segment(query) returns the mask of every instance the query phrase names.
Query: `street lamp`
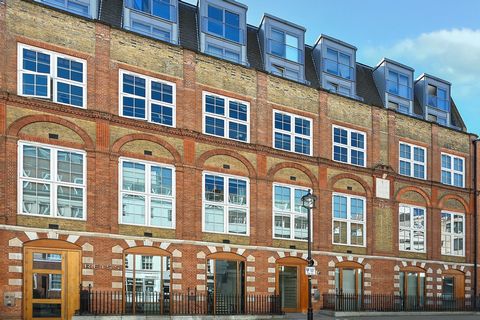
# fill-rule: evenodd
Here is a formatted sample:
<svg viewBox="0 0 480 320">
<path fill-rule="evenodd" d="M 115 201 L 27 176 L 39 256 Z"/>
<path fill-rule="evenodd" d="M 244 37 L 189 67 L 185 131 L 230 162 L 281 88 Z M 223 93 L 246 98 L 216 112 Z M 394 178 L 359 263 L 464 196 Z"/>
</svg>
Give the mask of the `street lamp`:
<svg viewBox="0 0 480 320">
<path fill-rule="evenodd" d="M 308 210 L 307 224 L 308 226 L 308 239 L 307 237 L 308 245 L 308 258 L 307 256 L 308 268 L 313 267 L 313 260 L 311 254 L 311 211 L 315 206 L 315 202 L 318 197 L 314 196 L 309 189 L 308 193 L 301 198 L 302 206 Z M 312 300 L 311 293 L 312 289 L 311 280 L 311 272 L 308 272 L 308 303 L 307 320 L 313 320 Z"/>
</svg>

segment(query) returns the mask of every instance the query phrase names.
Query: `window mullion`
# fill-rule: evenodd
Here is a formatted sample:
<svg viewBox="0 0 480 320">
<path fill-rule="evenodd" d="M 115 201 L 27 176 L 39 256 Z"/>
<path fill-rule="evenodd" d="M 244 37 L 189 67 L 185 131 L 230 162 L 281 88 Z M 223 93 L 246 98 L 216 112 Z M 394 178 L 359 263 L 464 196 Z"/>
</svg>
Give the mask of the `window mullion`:
<svg viewBox="0 0 480 320">
<path fill-rule="evenodd" d="M 51 198 L 50 201 L 51 205 L 50 212 L 50 216 L 57 217 L 57 187 L 56 183 L 57 177 L 57 169 L 56 171 L 57 165 L 56 163 L 57 159 L 57 150 L 53 148 L 49 148 L 51 157 L 50 162 L 51 173 L 50 174 L 50 194 Z"/>
</svg>

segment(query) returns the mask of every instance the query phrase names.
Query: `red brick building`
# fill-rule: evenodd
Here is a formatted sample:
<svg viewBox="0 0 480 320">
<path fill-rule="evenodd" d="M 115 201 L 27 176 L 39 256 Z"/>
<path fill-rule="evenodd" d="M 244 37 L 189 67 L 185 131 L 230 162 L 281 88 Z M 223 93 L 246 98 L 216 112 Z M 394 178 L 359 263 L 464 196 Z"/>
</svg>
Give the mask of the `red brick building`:
<svg viewBox="0 0 480 320">
<path fill-rule="evenodd" d="M 80 285 L 98 290 L 134 292 L 233 294 L 241 297 L 257 294 L 279 294 L 285 311 L 306 311 L 307 214 L 299 199 L 310 189 L 318 198 L 312 217 L 313 257 L 317 273 L 312 279 L 315 310 L 322 306 L 321 293 L 347 293 L 360 295 L 385 294 L 413 298 L 419 303 L 430 297 L 473 297 L 477 291 L 478 244 L 476 211 L 478 207 L 479 154 L 474 145 L 477 136 L 468 132 L 451 97 L 449 82 L 424 74 L 413 80 L 413 69 L 385 58 L 374 68 L 355 62 L 355 47 L 324 35 L 315 46 L 304 45 L 303 28 L 267 14 L 258 28 L 245 24 L 246 7 L 232 0 L 201 0 L 198 7 L 175 1 L 146 2 L 65 0 L 63 5 L 50 1 L 0 0 L 0 262 L 4 273 L 0 285 L 5 304 L 0 305 L 0 318 L 71 317 L 79 307 Z"/>
</svg>

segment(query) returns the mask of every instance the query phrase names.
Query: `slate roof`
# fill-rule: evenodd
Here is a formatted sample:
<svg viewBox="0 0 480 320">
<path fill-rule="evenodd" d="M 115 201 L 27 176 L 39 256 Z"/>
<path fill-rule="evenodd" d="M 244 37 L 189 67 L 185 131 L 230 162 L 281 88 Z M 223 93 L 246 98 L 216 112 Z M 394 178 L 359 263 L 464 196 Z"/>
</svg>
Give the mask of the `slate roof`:
<svg viewBox="0 0 480 320">
<path fill-rule="evenodd" d="M 198 11 L 196 6 L 185 2 L 179 1 L 179 44 L 183 47 L 190 50 L 198 52 L 200 50 L 198 22 Z M 377 88 L 373 79 L 373 68 L 357 62 L 356 67 L 356 90 L 357 96 L 361 97 L 364 103 L 379 107 L 384 107 Z M 121 28 L 122 24 L 123 0 L 100 0 L 99 20 L 114 27 Z M 262 71 L 265 69 L 258 37 L 258 27 L 247 25 L 247 59 L 251 68 Z M 305 77 L 311 87 L 319 88 L 320 85 L 312 54 L 312 47 L 305 45 Z M 462 130 L 467 131 L 464 122 L 453 100 L 451 102 L 451 123 Z M 414 116 L 423 118 L 423 108 L 419 102 L 415 97 L 414 104 Z"/>
</svg>

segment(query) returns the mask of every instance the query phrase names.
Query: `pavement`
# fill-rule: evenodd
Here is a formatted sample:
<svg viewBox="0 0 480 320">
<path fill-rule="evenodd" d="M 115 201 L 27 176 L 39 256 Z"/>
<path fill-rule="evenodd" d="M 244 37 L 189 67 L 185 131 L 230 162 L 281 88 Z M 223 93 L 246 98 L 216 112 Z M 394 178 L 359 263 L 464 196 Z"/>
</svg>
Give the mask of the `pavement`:
<svg viewBox="0 0 480 320">
<path fill-rule="evenodd" d="M 400 313 L 393 315 L 376 315 L 360 316 L 362 315 L 335 317 L 330 315 L 324 314 L 320 314 L 316 313 L 314 316 L 314 320 L 338 320 L 365 320 L 369 319 L 376 320 L 480 320 L 480 314 L 450 314 L 446 315 L 436 314 L 414 315 L 403 315 Z M 298 314 L 287 314 L 285 319 L 298 320 L 306 320 L 307 318 L 306 314 L 296 313 Z"/>
</svg>

